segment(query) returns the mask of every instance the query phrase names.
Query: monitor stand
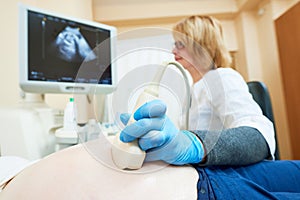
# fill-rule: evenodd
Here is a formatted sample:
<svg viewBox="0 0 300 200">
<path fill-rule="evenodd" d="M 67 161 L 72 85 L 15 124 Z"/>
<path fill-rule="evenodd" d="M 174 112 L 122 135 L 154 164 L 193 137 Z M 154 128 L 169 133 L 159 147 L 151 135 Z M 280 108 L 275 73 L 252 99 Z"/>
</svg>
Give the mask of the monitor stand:
<svg viewBox="0 0 300 200">
<path fill-rule="evenodd" d="M 30 93 L 21 92 L 20 94 L 21 98 L 20 106 L 25 107 L 39 108 L 43 107 L 45 108 L 49 108 L 45 101 L 45 96 L 44 94 L 40 94 Z"/>
</svg>

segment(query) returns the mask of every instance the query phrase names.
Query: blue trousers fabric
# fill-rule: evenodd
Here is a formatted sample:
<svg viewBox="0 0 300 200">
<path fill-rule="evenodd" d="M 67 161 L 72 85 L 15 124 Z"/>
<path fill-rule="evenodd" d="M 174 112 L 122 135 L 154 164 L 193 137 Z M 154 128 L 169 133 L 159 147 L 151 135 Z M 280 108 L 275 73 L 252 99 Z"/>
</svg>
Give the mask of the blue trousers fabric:
<svg viewBox="0 0 300 200">
<path fill-rule="evenodd" d="M 300 200 L 300 161 L 293 161 L 282 160 L 278 161 L 263 161 L 259 163 L 251 165 L 235 167 L 230 166 L 219 166 L 200 168 L 202 167 L 196 167 L 199 175 L 198 188 L 198 199 L 239 199 L 287 199 Z"/>
</svg>

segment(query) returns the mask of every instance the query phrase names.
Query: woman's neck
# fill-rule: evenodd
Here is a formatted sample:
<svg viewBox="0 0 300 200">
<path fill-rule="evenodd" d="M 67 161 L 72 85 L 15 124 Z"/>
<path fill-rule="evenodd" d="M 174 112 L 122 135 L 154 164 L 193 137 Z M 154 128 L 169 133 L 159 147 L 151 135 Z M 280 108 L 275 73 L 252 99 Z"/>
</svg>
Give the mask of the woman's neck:
<svg viewBox="0 0 300 200">
<path fill-rule="evenodd" d="M 210 69 L 204 70 L 199 70 L 196 68 L 191 69 L 193 70 L 189 70 L 190 73 L 192 77 L 193 81 L 194 84 L 203 78 L 203 77 L 206 73 L 210 71 Z"/>
</svg>

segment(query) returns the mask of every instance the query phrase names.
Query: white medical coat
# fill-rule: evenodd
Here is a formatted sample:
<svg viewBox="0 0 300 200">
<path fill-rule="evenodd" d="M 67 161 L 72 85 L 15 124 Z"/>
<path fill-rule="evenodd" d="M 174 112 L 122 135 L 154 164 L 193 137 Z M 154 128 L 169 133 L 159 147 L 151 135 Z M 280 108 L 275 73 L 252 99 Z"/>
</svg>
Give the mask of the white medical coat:
<svg viewBox="0 0 300 200">
<path fill-rule="evenodd" d="M 239 73 L 230 68 L 218 68 L 218 69 L 210 71 L 204 75 L 202 79 L 197 82 L 192 86 L 191 95 L 192 101 L 191 103 L 189 123 L 189 130 L 210 130 L 208 131 L 220 130 L 239 127 L 242 126 L 247 126 L 255 128 L 261 132 L 268 144 L 272 156 L 274 157 L 275 147 L 275 136 L 273 124 L 268 118 L 264 116 L 258 104 L 253 100 L 252 96 L 249 92 L 247 84 Z"/>
</svg>

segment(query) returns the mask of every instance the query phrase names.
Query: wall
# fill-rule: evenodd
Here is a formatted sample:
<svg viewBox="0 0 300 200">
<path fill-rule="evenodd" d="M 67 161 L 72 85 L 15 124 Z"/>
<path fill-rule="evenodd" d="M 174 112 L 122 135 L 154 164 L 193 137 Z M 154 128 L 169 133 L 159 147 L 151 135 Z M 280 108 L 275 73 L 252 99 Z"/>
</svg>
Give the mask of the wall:
<svg viewBox="0 0 300 200">
<path fill-rule="evenodd" d="M 230 50 L 235 51 L 237 48 L 236 34 L 234 22 L 232 18 L 237 11 L 236 0 L 217 0 L 213 1 L 207 0 L 203 0 L 199 1 L 191 0 L 184 1 L 164 0 L 144 1 L 128 0 L 126 2 L 118 0 L 93 0 L 93 19 L 97 21 L 115 26 L 118 28 L 118 33 L 123 33 L 137 28 L 146 27 L 157 27 L 171 30 L 172 26 L 184 17 L 193 14 L 207 14 L 216 15 L 222 22 L 224 30 L 224 36 L 226 44 Z"/>
<path fill-rule="evenodd" d="M 259 52 L 258 35 L 258 31 L 256 27 L 256 20 L 253 11 L 244 11 L 239 14 L 235 20 L 236 21 L 237 33 L 239 48 L 237 54 L 237 69 L 243 76 L 246 81 L 252 80 L 262 80 L 262 74 L 261 57 Z"/>
<path fill-rule="evenodd" d="M 194 0 L 187 0 L 183 1 L 179 0 L 154 0 L 150 1 L 130 0 L 123 1 L 121 0 L 93 0 L 93 12 L 95 20 L 104 22 L 113 21 L 111 22 L 121 21 L 125 24 L 127 24 L 134 20 L 143 20 L 159 18 L 176 18 L 193 14 L 201 13 L 206 14 L 218 13 L 216 14 L 232 13 L 237 11 L 236 0 L 213 0 L 215 1 L 207 0 L 196 1 Z"/>
<path fill-rule="evenodd" d="M 65 0 L 63 1 L 57 0 L 0 0 L 1 14 L 0 20 L 1 26 L 1 33 L 0 42 L 2 46 L 0 50 L 0 69 L 2 74 L 0 88 L 1 92 L 2 92 L 0 100 L 0 107 L 16 106 L 20 100 L 19 94 L 20 90 L 18 84 L 18 73 L 19 75 L 18 64 L 18 3 L 22 3 L 54 12 L 85 19 L 92 19 L 92 5 L 91 0 Z M 58 108 L 63 108 L 68 98 L 68 95 L 46 95 L 46 101 L 51 107 Z"/>
</svg>

